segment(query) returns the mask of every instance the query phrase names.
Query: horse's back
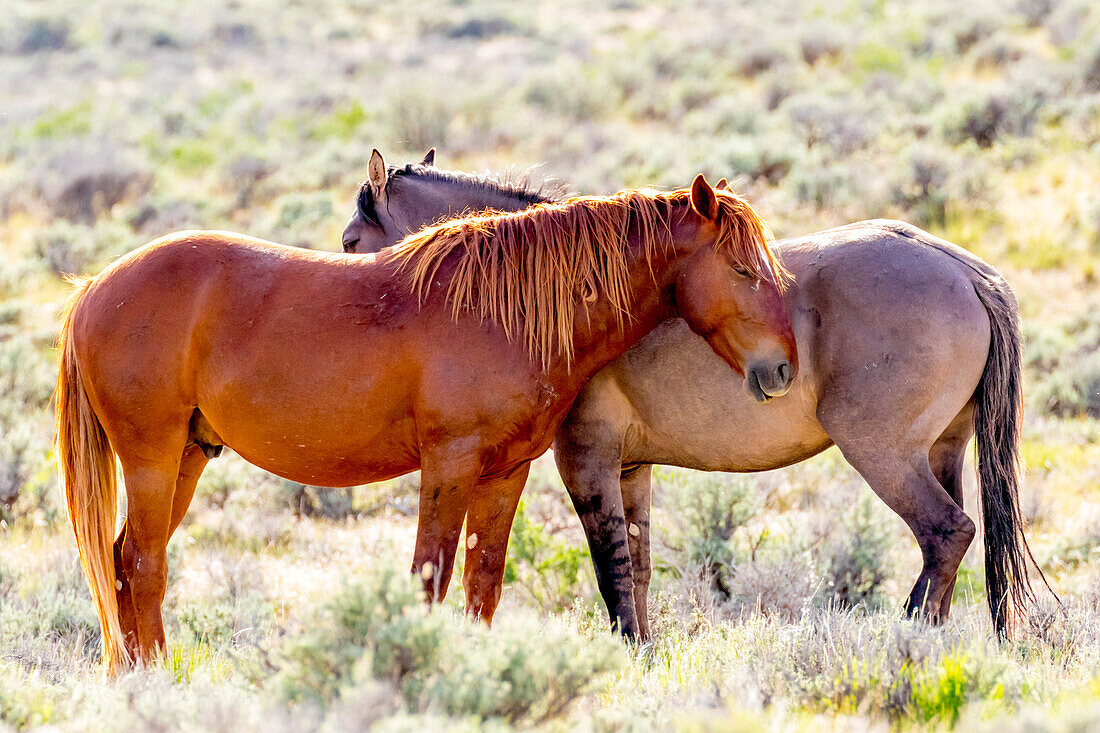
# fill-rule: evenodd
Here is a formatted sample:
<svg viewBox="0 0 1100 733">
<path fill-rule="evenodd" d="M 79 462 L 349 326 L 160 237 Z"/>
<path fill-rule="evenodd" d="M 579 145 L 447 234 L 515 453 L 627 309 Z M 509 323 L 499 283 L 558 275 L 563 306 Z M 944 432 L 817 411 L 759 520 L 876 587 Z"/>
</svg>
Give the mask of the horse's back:
<svg viewBox="0 0 1100 733">
<path fill-rule="evenodd" d="M 952 279 L 959 277 L 968 278 L 971 271 L 989 279 L 1003 279 L 1002 275 L 991 265 L 975 254 L 960 246 L 903 221 L 887 219 L 875 219 L 856 222 L 810 234 L 780 240 L 774 245 L 785 264 L 790 257 L 812 253 L 819 263 L 822 255 L 839 250 L 857 260 L 880 266 L 889 266 L 907 259 L 909 264 L 919 264 L 936 272 L 938 276 Z"/>
</svg>

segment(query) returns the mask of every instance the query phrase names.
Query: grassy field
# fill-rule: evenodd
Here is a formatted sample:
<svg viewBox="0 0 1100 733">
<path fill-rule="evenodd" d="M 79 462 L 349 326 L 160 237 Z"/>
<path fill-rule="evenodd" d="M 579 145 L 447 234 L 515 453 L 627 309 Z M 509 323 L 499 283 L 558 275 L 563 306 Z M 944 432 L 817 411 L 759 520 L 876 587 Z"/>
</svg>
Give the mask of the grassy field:
<svg viewBox="0 0 1100 733">
<path fill-rule="evenodd" d="M 232 2 L 206 8 L 157 0 L 9 0 L 0 23 L 0 726 L 67 729 L 319 730 L 543 727 L 592 730 L 835 729 L 1093 730 L 1100 726 L 1100 9 L 1090 0 L 745 2 L 607 0 L 546 5 L 470 0 Z M 170 647 L 163 664 L 106 684 L 98 663 L 98 623 L 79 568 L 51 454 L 54 343 L 66 272 L 89 272 L 162 233 L 189 227 L 232 229 L 294 245 L 335 250 L 374 145 L 392 162 L 415 160 L 434 145 L 442 168 L 526 170 L 587 193 L 637 185 L 682 186 L 697 172 L 729 177 L 782 236 L 873 217 L 901 217 L 971 249 L 1002 269 L 1019 294 L 1026 342 L 1023 504 L 1036 557 L 1065 603 L 1064 613 L 1046 601 L 1008 644 L 992 640 L 978 542 L 964 561 L 951 622 L 936 629 L 903 619 L 899 607 L 919 569 L 919 552 L 900 519 L 886 509 L 834 449 L 791 469 L 747 478 L 661 470 L 656 491 L 655 641 L 642 649 L 625 646 L 607 632 L 581 530 L 549 459 L 539 460 L 513 532 L 505 596 L 492 632 L 462 618 L 457 585 L 442 608 L 429 614 L 406 583 L 415 523 L 417 477 L 346 491 L 328 491 L 276 479 L 228 455 L 211 464 L 170 550 L 171 574 L 165 611 Z"/>
</svg>

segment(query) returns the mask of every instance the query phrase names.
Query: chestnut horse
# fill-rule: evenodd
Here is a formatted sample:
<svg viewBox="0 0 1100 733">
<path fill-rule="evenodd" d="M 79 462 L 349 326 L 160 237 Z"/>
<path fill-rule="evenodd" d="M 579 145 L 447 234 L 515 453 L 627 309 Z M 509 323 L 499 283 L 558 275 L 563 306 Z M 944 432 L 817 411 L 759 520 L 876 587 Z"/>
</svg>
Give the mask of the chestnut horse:
<svg viewBox="0 0 1100 733">
<path fill-rule="evenodd" d="M 64 316 L 59 345 L 58 448 L 71 519 L 102 627 L 105 662 L 114 671 L 134 657 L 147 662 L 165 645 L 161 608 L 167 580 L 166 544 L 186 511 L 209 452 L 223 444 L 263 469 L 295 481 L 331 486 L 355 485 L 422 470 L 414 569 L 432 598 L 446 593 L 464 518 L 467 524 L 466 600 L 468 610 L 490 621 L 500 596 L 508 534 L 531 461 L 547 450 L 557 429 L 586 380 L 664 320 L 677 314 L 687 320 L 735 371 L 769 375 L 777 393 L 785 390 L 797 366 L 792 330 L 777 283 L 782 275 L 766 243 L 764 224 L 742 199 L 714 189 L 699 175 L 688 192 L 631 191 L 540 206 L 520 213 L 475 216 L 436 226 L 372 257 L 329 254 L 285 247 L 225 232 L 182 232 L 151 242 L 77 285 Z M 129 512 L 116 540 L 115 456 L 124 475 Z"/>
<path fill-rule="evenodd" d="M 988 602 L 999 635 L 1032 595 L 1026 568 L 1032 562 L 1019 512 L 1017 478 L 1021 394 L 1018 316 L 1012 289 L 994 268 L 961 248 L 902 222 L 866 221 L 776 243 L 776 254 L 795 278 L 783 295 L 794 324 L 802 371 L 787 397 L 775 401 L 751 379 L 738 381 L 682 321 L 667 321 L 587 383 L 555 438 L 555 458 L 588 537 L 597 577 L 612 623 L 628 635 L 648 636 L 647 595 L 650 578 L 649 519 L 652 463 L 737 472 L 768 471 L 804 460 L 835 444 L 881 498 L 908 523 L 921 549 L 925 565 L 908 598 L 907 608 L 938 622 L 948 617 L 958 567 L 976 529 L 962 509 L 964 450 L 976 433 L 984 529 Z M 369 252 L 392 241 L 392 222 L 427 223 L 447 211 L 447 202 L 474 207 L 487 179 L 415 166 L 386 169 L 377 153 L 358 198 L 360 212 L 383 200 L 388 219 L 354 215 L 343 235 L 345 250 Z M 505 186 L 481 199 L 485 205 L 519 210 L 536 193 Z"/>
</svg>

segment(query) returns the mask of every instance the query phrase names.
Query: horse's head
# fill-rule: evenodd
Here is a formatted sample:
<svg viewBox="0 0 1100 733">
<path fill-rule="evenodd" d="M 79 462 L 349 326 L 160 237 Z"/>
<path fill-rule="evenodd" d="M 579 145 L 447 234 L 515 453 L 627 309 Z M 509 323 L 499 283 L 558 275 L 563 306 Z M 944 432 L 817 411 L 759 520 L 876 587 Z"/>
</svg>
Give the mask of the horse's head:
<svg viewBox="0 0 1100 733">
<path fill-rule="evenodd" d="M 549 199 L 537 188 L 531 188 L 524 179 L 512 182 L 490 176 L 440 170 L 435 167 L 435 151 L 433 147 L 419 163 L 388 169 L 378 150 L 373 150 L 368 167 L 368 178 L 359 189 L 355 209 L 342 235 L 343 250 L 348 253 L 367 254 L 394 244 L 434 223 L 483 210 L 516 211 Z"/>
<path fill-rule="evenodd" d="M 429 195 L 408 196 L 404 185 L 393 180 L 380 152 L 374 149 L 368 165 L 368 178 L 358 190 L 356 208 L 342 234 L 343 252 L 364 254 L 374 252 L 396 243 L 408 235 L 445 216 L 450 210 L 447 204 Z M 435 148 L 432 148 L 418 165 L 425 167 L 434 166 Z"/>
<path fill-rule="evenodd" d="M 782 297 L 781 286 L 785 274 L 767 247 L 765 225 L 744 201 L 723 190 L 714 190 L 700 174 L 693 183 L 691 191 L 691 214 L 696 220 L 698 234 L 697 248 L 686 259 L 677 277 L 675 294 L 678 313 L 735 370 L 744 377 L 749 392 L 760 402 L 786 393 L 798 371 L 798 358 L 791 322 Z"/>
</svg>

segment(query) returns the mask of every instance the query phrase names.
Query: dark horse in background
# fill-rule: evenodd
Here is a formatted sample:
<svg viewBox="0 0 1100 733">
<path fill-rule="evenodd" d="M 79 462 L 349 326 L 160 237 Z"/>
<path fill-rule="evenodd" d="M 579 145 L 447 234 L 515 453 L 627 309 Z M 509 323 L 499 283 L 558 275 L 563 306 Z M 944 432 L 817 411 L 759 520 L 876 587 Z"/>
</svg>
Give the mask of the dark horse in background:
<svg viewBox="0 0 1100 733">
<path fill-rule="evenodd" d="M 649 526 L 653 463 L 714 471 L 750 472 L 772 470 L 804 460 L 835 444 L 877 495 L 907 522 L 921 549 L 924 566 L 907 600 L 907 610 L 937 622 L 948 618 L 958 567 L 977 530 L 962 508 L 964 451 L 976 435 L 989 608 L 998 634 L 1005 633 L 1013 612 L 1034 599 L 1026 570 L 1030 560 L 1017 496 L 1021 390 L 1017 303 L 1009 285 L 994 268 L 962 248 L 901 222 L 875 219 L 775 243 L 776 255 L 794 278 L 783 296 L 793 324 L 801 370 L 787 395 L 777 400 L 751 377 L 739 381 L 682 320 L 665 322 L 587 383 L 555 437 L 555 458 L 588 537 L 599 586 L 612 621 L 626 635 L 648 637 L 647 594 L 651 575 Z M 517 210 L 544 199 L 539 192 L 485 177 L 436 170 L 433 150 L 421 164 L 387 169 L 376 150 L 342 240 L 345 252 L 374 252 L 437 218 L 480 205 Z"/>
<path fill-rule="evenodd" d="M 689 191 L 637 191 L 540 205 L 522 212 L 459 219 L 425 231 L 375 255 L 353 256 L 285 247 L 225 232 L 183 232 L 161 238 L 116 261 L 94 278 L 79 279 L 62 322 L 57 396 L 58 450 L 71 520 L 102 628 L 104 655 L 110 670 L 155 656 L 165 643 L 161 607 L 167 583 L 166 545 L 185 514 L 209 454 L 224 444 L 255 465 L 291 480 L 329 486 L 357 485 L 422 470 L 414 567 L 431 599 L 446 592 L 464 519 L 468 531 L 465 585 L 468 610 L 490 621 L 500 597 L 508 537 L 531 461 L 547 450 L 579 391 L 591 376 L 668 318 L 680 315 L 734 368 L 782 394 L 797 370 L 794 338 L 777 284 L 780 272 L 767 245 L 763 223 L 747 203 L 697 177 Z M 115 539 L 115 456 L 123 468 L 128 510 L 122 533 Z"/>
</svg>

